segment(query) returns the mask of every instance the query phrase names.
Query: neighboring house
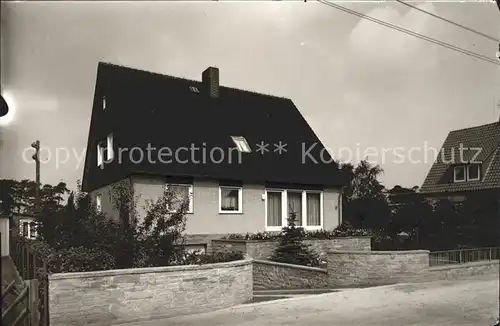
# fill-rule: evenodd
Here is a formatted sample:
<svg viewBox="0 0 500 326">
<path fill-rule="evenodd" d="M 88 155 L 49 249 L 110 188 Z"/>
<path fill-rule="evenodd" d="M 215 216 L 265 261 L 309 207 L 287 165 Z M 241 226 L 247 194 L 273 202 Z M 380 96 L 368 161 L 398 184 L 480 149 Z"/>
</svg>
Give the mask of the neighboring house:
<svg viewBox="0 0 500 326">
<path fill-rule="evenodd" d="M 139 198 L 137 209 L 139 218 L 145 217 L 145 201 L 159 197 L 167 185 L 190 197 L 186 233 L 192 235 L 222 234 L 267 231 L 277 231 L 287 224 L 287 216 L 293 210 L 297 213 L 299 225 L 311 230 L 336 228 L 341 222 L 341 189 L 348 181 L 291 100 L 227 87 L 219 86 L 219 70 L 213 66 L 202 72 L 202 82 L 157 74 L 101 62 L 98 68 L 82 186 L 83 191 L 90 193 L 98 208 L 111 217 L 117 219 L 118 214 L 113 204 L 111 190 L 114 183 L 126 180 Z"/>
<path fill-rule="evenodd" d="M 470 194 L 483 195 L 489 193 L 500 198 L 500 121 L 494 123 L 453 131 L 449 133 L 436 160 L 422 186 L 419 192 L 431 198 L 441 199 L 446 198 L 456 202 L 460 202 L 466 199 Z M 459 154 L 462 150 L 463 155 Z"/>
</svg>

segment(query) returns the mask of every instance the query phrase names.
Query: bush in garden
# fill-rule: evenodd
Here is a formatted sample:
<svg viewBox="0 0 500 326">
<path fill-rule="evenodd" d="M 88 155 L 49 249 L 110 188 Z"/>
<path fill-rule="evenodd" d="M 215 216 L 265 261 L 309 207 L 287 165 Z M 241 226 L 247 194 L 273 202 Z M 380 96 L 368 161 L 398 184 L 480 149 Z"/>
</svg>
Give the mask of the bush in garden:
<svg viewBox="0 0 500 326">
<path fill-rule="evenodd" d="M 113 186 L 110 198 L 119 216 L 119 221 L 114 221 L 97 210 L 88 194 L 80 192 L 68 203 L 67 207 L 55 212 L 46 211 L 41 219 L 45 227 L 42 231 L 43 241 L 36 241 L 31 243 L 34 250 L 47 261 L 51 272 L 71 272 L 121 268 L 164 266 L 173 264 L 183 251 L 182 234 L 185 229 L 185 213 L 189 207 L 187 200 L 177 198 L 177 194 L 167 188 L 157 201 L 148 203 L 145 219 L 140 224 L 136 217 L 136 207 L 137 199 L 134 194 L 132 188 L 128 182 L 120 182 Z M 173 213 L 169 208 L 174 206 L 177 209 Z"/>
</svg>

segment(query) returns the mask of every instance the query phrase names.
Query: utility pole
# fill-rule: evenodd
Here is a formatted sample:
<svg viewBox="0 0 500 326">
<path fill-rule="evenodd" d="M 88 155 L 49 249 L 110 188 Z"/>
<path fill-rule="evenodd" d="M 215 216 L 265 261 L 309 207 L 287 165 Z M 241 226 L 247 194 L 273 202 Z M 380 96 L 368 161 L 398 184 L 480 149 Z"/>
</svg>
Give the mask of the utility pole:
<svg viewBox="0 0 500 326">
<path fill-rule="evenodd" d="M 40 146 L 40 142 L 41 141 L 37 140 L 30 145 L 35 149 L 35 153 L 32 157 L 35 162 L 36 168 L 36 180 L 35 199 L 36 207 L 35 205 L 36 214 L 38 214 L 41 212 L 41 208 L 40 187 L 40 161 L 39 156 Z"/>
</svg>

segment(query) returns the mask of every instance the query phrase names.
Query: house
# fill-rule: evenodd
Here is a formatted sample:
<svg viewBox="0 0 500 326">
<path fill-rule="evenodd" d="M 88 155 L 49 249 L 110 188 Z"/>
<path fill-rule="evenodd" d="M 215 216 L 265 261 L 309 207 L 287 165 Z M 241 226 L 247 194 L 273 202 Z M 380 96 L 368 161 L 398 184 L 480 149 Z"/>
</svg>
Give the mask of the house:
<svg viewBox="0 0 500 326">
<path fill-rule="evenodd" d="M 209 67 L 202 74 L 202 82 L 163 75 L 100 62 L 98 68 L 82 185 L 83 191 L 90 193 L 98 208 L 112 218 L 118 218 L 117 210 L 113 206 L 111 186 L 125 179 L 138 197 L 137 212 L 139 219 L 145 215 L 146 201 L 158 198 L 167 185 L 183 193 L 190 199 L 187 217 L 186 233 L 193 236 L 268 231 L 279 231 L 287 222 L 287 217 L 291 210 L 297 212 L 299 225 L 311 230 L 336 228 L 342 222 L 341 193 L 347 179 L 296 107 L 290 99 L 261 94 L 219 85 L 219 68 Z"/>
<path fill-rule="evenodd" d="M 500 197 L 500 121 L 497 122 L 474 127 L 452 131 L 448 135 L 435 162 L 431 168 L 420 190 L 426 197 L 440 199 L 446 198 L 455 202 L 461 202 L 471 195 L 487 196 L 488 195 Z"/>
</svg>

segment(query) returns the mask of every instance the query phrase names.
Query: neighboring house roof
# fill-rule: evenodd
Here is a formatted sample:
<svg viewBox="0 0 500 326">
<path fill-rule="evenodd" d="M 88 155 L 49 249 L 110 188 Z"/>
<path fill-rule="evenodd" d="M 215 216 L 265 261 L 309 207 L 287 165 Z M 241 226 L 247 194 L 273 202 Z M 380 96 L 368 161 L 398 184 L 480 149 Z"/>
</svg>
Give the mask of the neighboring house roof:
<svg viewBox="0 0 500 326">
<path fill-rule="evenodd" d="M 82 187 L 84 191 L 90 191 L 137 173 L 172 176 L 185 176 L 234 180 L 249 182 L 277 182 L 303 184 L 341 186 L 347 184 L 347 177 L 339 169 L 306 121 L 290 99 L 261 94 L 222 86 L 218 87 L 218 76 L 215 81 L 218 94 L 210 96 L 214 80 L 202 82 L 167 76 L 105 63 L 99 63 Z M 181 156 L 189 162 L 151 163 L 145 159 L 140 163 L 132 163 L 125 157 L 120 164 L 115 161 L 105 165 L 103 169 L 97 167 L 97 143 L 104 141 L 109 133 L 113 133 L 114 145 L 127 148 L 139 147 L 145 150 L 149 144 L 154 148 L 168 147 L 173 150 L 193 144 L 197 147 L 206 148 L 207 157 L 206 164 L 194 163 L 187 153 Z M 251 148 L 251 153 L 242 153 L 242 162 L 238 163 L 238 152 L 233 152 L 232 161 L 226 156 L 222 163 L 211 162 L 209 154 L 211 148 L 228 149 L 235 146 L 231 136 L 244 136 Z M 306 163 L 302 161 L 303 152 L 316 143 L 311 153 L 319 163 L 315 164 L 306 157 Z M 258 153 L 256 145 L 262 141 L 269 145 L 265 154 Z M 286 146 L 286 151 L 280 155 L 274 151 L 281 140 Z M 102 110 L 101 101 L 105 95 L 106 109 Z M 320 158 L 323 151 L 323 162 Z M 219 152 L 215 152 L 216 160 Z M 195 160 L 201 160 L 199 155 Z"/>
<path fill-rule="evenodd" d="M 420 189 L 420 193 L 461 192 L 496 188 L 500 188 L 500 122 L 496 122 L 479 126 L 452 131 L 448 135 L 435 162 Z M 477 154 L 475 161 L 481 162 L 481 179 L 477 181 L 470 181 L 453 183 L 453 168 L 458 165 L 466 163 L 474 159 Z M 463 161 L 460 162 L 459 148 L 462 143 L 463 149 Z M 453 151 L 455 156 L 453 160 Z"/>
</svg>

